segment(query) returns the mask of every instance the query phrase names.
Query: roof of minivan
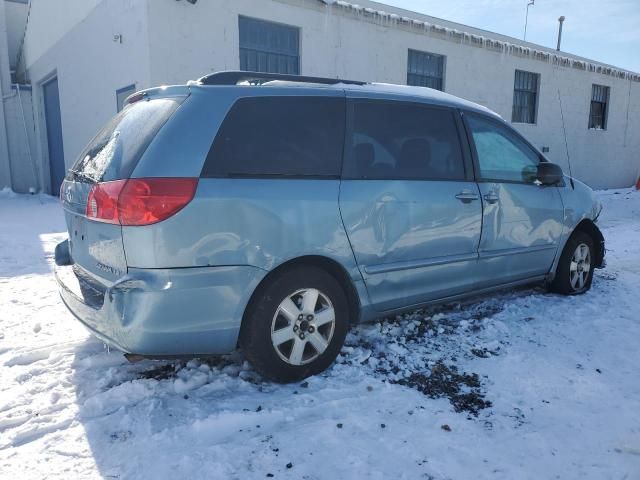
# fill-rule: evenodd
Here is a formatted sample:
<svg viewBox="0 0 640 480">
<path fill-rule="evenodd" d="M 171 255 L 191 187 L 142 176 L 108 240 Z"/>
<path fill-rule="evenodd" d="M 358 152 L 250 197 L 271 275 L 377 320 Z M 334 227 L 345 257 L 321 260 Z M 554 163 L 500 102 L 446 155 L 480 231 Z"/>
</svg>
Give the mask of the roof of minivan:
<svg viewBox="0 0 640 480">
<path fill-rule="evenodd" d="M 323 88 L 344 90 L 353 93 L 359 93 L 364 96 L 371 95 L 377 98 L 388 98 L 396 100 L 400 100 L 406 97 L 406 100 L 417 100 L 436 105 L 440 105 L 447 106 L 480 112 L 501 118 L 500 115 L 486 107 L 481 105 L 441 91 L 426 87 L 379 83 L 366 83 L 362 84 L 342 83 L 337 83 L 329 85 L 323 85 L 310 82 L 294 82 L 275 80 L 251 88 L 280 87 L 311 88 Z"/>
<path fill-rule="evenodd" d="M 459 108 L 478 111 L 500 117 L 497 113 L 484 106 L 438 90 L 426 87 L 412 86 L 380 83 L 373 83 L 362 85 L 340 85 L 344 90 L 355 91 L 359 91 L 365 93 L 388 95 L 396 98 L 404 96 L 414 98 L 419 98 L 435 104 L 451 106 Z"/>
</svg>

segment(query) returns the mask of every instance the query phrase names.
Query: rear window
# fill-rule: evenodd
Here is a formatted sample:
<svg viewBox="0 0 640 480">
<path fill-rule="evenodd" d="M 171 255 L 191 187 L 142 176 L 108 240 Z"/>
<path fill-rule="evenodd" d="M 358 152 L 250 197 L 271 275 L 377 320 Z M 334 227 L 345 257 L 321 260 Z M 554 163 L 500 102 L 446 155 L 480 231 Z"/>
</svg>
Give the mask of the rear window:
<svg viewBox="0 0 640 480">
<path fill-rule="evenodd" d="M 254 176 L 335 178 L 340 176 L 344 138 L 345 102 L 344 98 L 324 97 L 255 97 L 239 99 L 231 109 L 216 136 L 202 172 L 202 177 L 250 177 Z"/>
<path fill-rule="evenodd" d="M 462 180 L 465 176 L 464 163 L 454 113 L 448 109 L 408 103 L 385 101 L 353 102 L 352 119 L 352 132 L 347 142 L 347 157 L 345 163 L 344 177 L 348 179 L 391 179 L 426 180 Z"/>
<path fill-rule="evenodd" d="M 161 98 L 163 99 L 143 100 L 129 105 L 109 121 L 83 151 L 67 176 L 67 180 L 81 180 L 98 182 L 128 178 L 133 171 L 138 161 L 159 130 L 176 110 L 183 99 L 179 98 Z"/>
</svg>

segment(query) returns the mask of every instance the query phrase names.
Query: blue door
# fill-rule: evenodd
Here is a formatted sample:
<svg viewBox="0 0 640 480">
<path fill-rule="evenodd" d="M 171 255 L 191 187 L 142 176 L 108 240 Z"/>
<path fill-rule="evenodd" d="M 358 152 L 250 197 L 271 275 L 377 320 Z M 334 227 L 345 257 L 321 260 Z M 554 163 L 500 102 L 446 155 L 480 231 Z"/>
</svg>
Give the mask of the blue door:
<svg viewBox="0 0 640 480">
<path fill-rule="evenodd" d="M 474 288 L 477 253 L 481 233 L 482 209 L 478 187 L 473 178 L 468 157 L 459 140 L 459 118 L 454 111 L 421 104 L 390 101 L 353 100 L 349 103 L 347 144 L 340 198 L 340 208 L 347 233 L 374 308 L 379 311 L 385 311 L 460 294 Z"/>
<path fill-rule="evenodd" d="M 483 205 L 483 225 L 479 251 L 478 288 L 484 288 L 546 275 L 551 268 L 558 248 L 563 229 L 564 209 L 558 188 L 553 186 L 542 186 L 537 180 L 537 166 L 541 159 L 539 154 L 515 132 L 496 120 L 469 113 L 466 117 L 471 134 L 478 170 L 478 178 Z"/>
<path fill-rule="evenodd" d="M 52 195 L 57 195 L 66 173 L 64 157 L 63 141 L 61 119 L 58 85 L 57 77 L 42 85 L 43 90 L 48 149 L 50 168 L 50 186 Z"/>
</svg>

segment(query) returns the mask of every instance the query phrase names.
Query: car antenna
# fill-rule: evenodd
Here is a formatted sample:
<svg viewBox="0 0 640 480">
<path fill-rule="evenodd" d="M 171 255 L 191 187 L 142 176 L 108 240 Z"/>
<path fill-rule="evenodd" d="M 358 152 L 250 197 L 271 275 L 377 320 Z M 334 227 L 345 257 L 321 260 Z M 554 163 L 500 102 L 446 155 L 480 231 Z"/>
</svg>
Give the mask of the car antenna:
<svg viewBox="0 0 640 480">
<path fill-rule="evenodd" d="M 571 186 L 575 191 L 575 188 L 572 171 L 568 146 L 566 131 L 565 123 L 561 98 L 560 90 L 558 87 L 558 97 L 561 115 L 565 146 L 566 150 L 567 161 L 569 169 Z"/>
</svg>

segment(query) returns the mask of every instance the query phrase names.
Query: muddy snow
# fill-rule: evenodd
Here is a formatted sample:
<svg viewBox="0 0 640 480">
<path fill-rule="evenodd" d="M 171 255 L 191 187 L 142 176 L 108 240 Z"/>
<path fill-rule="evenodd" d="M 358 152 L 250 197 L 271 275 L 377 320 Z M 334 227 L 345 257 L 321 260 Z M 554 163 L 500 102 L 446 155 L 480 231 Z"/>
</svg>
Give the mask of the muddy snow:
<svg viewBox="0 0 640 480">
<path fill-rule="evenodd" d="M 599 192 L 604 208 L 600 224 L 607 240 L 607 269 L 597 271 L 591 292 L 570 298 L 549 294 L 541 288 L 521 289 L 379 321 L 352 329 L 337 363 L 324 374 L 297 384 L 283 386 L 261 380 L 239 354 L 185 362 L 144 361 L 133 365 L 88 334 L 60 302 L 51 272 L 53 248 L 66 235 L 59 203 L 51 197 L 0 194 L 0 479 L 64 478 L 359 479 L 636 479 L 640 478 L 640 193 L 629 190 Z"/>
</svg>

